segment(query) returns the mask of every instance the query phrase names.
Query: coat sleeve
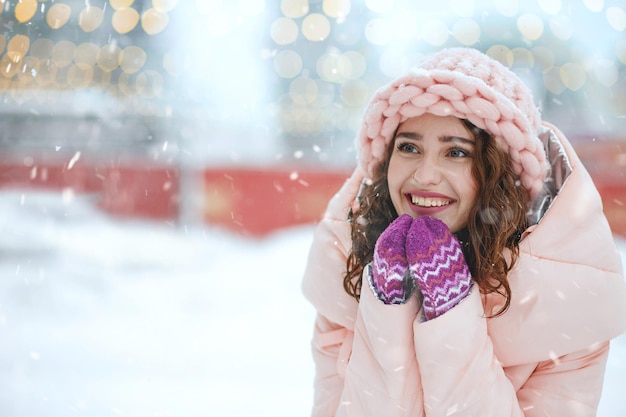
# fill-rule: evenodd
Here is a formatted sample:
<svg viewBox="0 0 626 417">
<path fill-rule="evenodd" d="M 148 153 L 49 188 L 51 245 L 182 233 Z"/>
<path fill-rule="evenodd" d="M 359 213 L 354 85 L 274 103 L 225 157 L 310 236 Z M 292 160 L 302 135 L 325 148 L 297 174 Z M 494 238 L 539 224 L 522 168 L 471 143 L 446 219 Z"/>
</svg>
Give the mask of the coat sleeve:
<svg viewBox="0 0 626 417">
<path fill-rule="evenodd" d="M 374 417 L 380 416 L 391 417 L 423 417 L 420 377 L 413 341 L 413 323 L 419 315 L 419 300 L 414 296 L 406 304 L 386 305 L 376 298 L 369 286 L 364 286 L 361 296 L 354 333 L 352 352 L 346 371 L 345 379 L 337 416 Z"/>
<path fill-rule="evenodd" d="M 346 340 L 349 335 L 347 329 L 335 323 L 318 313 L 315 323 L 312 345 L 312 351 L 315 369 L 313 409 L 311 415 L 315 417 L 331 417 L 335 416 L 343 386 L 343 378 L 340 374 L 340 368 L 347 359 L 342 353 L 347 349 Z"/>
<path fill-rule="evenodd" d="M 426 416 L 437 416 L 441 415 L 499 417 L 508 416 L 541 417 L 588 417 L 595 416 L 601 393 L 603 379 L 608 352 L 608 342 L 599 343 L 583 351 L 564 355 L 538 364 L 521 387 L 515 387 L 496 357 L 487 328 L 481 298 L 475 289 L 462 303 L 436 319 L 414 325 L 415 351 L 421 372 Z"/>
<path fill-rule="evenodd" d="M 540 363 L 525 385 L 518 392 L 518 398 L 526 417 L 545 416 L 545 415 L 582 417 L 583 416 L 595 417 L 601 394 L 605 370 L 609 352 L 609 342 L 607 341 L 590 347 L 586 350 L 564 355 L 558 358 Z"/>
<path fill-rule="evenodd" d="M 345 273 L 347 255 L 351 246 L 350 227 L 347 221 L 348 211 L 353 208 L 363 176 L 359 170 L 355 171 L 330 201 L 324 216 L 316 227 L 310 249 L 302 283 L 302 289 L 305 296 L 313 305 L 317 311 L 312 342 L 312 353 L 315 367 L 314 388 L 314 400 L 312 417 L 335 417 L 343 387 L 345 369 L 350 351 L 357 306 L 357 301 L 346 293 L 343 288 L 343 277 Z"/>
<path fill-rule="evenodd" d="M 347 223 L 325 217 L 317 226 L 311 247 L 303 281 L 303 292 L 316 309 L 317 313 L 314 327 L 311 347 L 315 367 L 314 388 L 314 400 L 312 417 L 331 417 L 335 415 L 343 386 L 343 371 L 347 363 L 353 326 L 357 307 L 356 300 L 346 294 L 342 286 L 342 272 L 345 266 L 348 236 Z"/>
</svg>

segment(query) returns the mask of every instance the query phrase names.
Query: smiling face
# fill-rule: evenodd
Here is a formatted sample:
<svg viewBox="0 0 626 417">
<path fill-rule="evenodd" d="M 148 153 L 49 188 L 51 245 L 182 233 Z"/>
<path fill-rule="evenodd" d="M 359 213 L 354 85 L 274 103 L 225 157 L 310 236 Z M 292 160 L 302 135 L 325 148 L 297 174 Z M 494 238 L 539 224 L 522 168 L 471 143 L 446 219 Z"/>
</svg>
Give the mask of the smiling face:
<svg viewBox="0 0 626 417">
<path fill-rule="evenodd" d="M 388 187 L 393 205 L 398 215 L 408 214 L 415 218 L 422 216 L 431 216 L 442 220 L 454 234 L 467 225 L 470 211 L 476 200 L 478 187 L 472 171 L 476 144 L 473 136 L 460 119 L 453 116 L 436 116 L 429 113 L 409 119 L 400 124 L 397 130 L 389 163 L 387 177 Z"/>
</svg>

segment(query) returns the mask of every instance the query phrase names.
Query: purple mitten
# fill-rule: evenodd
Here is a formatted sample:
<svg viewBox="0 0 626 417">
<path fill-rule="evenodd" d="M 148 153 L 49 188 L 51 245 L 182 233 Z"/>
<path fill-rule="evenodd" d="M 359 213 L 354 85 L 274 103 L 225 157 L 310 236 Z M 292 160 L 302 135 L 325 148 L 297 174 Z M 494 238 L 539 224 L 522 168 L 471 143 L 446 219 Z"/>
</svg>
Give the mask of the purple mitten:
<svg viewBox="0 0 626 417">
<path fill-rule="evenodd" d="M 401 304 L 407 301 L 412 288 L 412 283 L 409 278 L 405 247 L 407 233 L 412 223 L 412 218 L 406 214 L 397 218 L 385 229 L 376 242 L 373 259 L 368 276 L 371 288 L 379 299 L 386 304 Z"/>
<path fill-rule="evenodd" d="M 463 254 L 459 241 L 450 231 L 445 223 L 432 217 L 424 216 L 413 221 L 407 236 L 406 252 L 411 274 L 423 296 L 423 308 L 427 320 L 438 317 L 455 306 L 468 295 L 472 282 L 471 274 Z"/>
</svg>

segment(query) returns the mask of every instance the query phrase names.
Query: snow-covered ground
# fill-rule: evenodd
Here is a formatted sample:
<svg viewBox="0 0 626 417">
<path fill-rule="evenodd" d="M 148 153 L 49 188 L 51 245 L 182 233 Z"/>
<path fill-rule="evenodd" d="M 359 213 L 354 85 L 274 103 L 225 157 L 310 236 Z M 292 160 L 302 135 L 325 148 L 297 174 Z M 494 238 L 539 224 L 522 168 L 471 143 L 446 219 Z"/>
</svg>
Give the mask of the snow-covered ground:
<svg viewBox="0 0 626 417">
<path fill-rule="evenodd" d="M 311 407 L 313 367 L 308 349 L 314 312 L 300 294 L 300 281 L 312 233 L 312 226 L 293 227 L 262 239 L 246 238 L 208 227 L 186 228 L 172 225 L 113 219 L 97 210 L 88 197 L 38 192 L 0 191 L 0 415 L 4 417 L 111 416 L 148 417 L 307 416 Z M 599 417 L 626 417 L 626 335 L 615 340 L 609 361 Z M 626 242 L 619 240 L 620 251 L 626 259 Z"/>
</svg>

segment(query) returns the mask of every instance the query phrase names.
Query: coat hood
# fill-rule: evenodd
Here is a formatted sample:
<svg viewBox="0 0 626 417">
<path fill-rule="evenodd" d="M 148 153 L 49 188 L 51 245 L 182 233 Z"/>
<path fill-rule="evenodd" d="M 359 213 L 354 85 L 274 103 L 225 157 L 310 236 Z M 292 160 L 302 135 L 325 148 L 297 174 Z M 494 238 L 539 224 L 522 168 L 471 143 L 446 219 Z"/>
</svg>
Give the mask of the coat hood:
<svg viewBox="0 0 626 417">
<path fill-rule="evenodd" d="M 566 138 L 557 128 L 544 122 L 543 138 L 552 167 L 551 176 L 546 184 L 546 193 L 535 201 L 533 214 L 539 222 L 529 228 L 520 244 L 520 256 L 509 274 L 512 296 L 510 308 L 505 314 L 487 320 L 497 357 L 507 366 L 555 358 L 569 352 L 579 350 L 615 337 L 626 330 L 626 288 L 620 256 L 608 223 L 603 213 L 601 198 L 591 178 Z M 491 294 L 483 297 L 486 314 L 498 312 L 503 300 L 497 295 Z"/>
</svg>

